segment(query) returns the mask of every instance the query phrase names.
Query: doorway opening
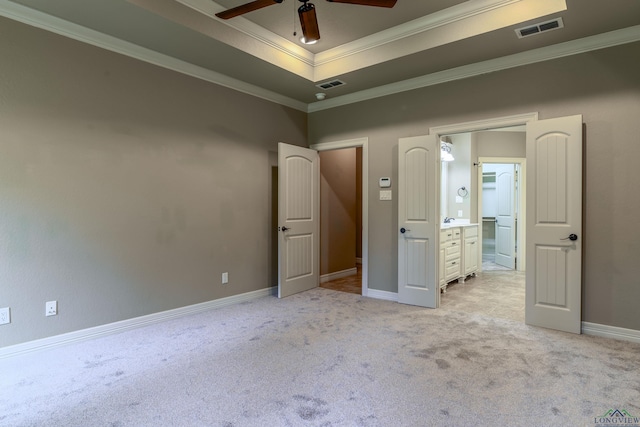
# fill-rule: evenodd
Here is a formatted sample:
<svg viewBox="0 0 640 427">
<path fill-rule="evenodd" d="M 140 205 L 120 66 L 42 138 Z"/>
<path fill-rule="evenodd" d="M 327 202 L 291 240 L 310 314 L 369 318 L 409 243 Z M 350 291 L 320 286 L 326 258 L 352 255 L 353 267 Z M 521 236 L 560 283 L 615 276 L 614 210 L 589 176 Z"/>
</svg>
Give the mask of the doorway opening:
<svg viewBox="0 0 640 427">
<path fill-rule="evenodd" d="M 525 170 L 526 158 L 478 157 L 478 217 L 481 229 L 481 259 L 483 271 L 517 270 L 525 271 L 525 257 L 520 254 L 524 248 L 525 230 L 524 224 L 525 212 L 525 183 L 526 175 Z"/>
<path fill-rule="evenodd" d="M 320 287 L 343 292 L 362 294 L 362 147 L 352 147 L 319 152 L 320 160 Z"/>
<path fill-rule="evenodd" d="M 315 144 L 310 147 L 318 151 L 321 157 L 321 171 L 324 163 L 329 163 L 325 169 L 331 170 L 337 166 L 338 161 L 332 162 L 332 158 L 341 159 L 343 163 L 351 155 L 354 160 L 346 162 L 352 165 L 350 171 L 344 170 L 342 176 L 353 175 L 355 182 L 353 186 L 353 190 L 347 193 L 346 198 L 355 197 L 355 207 L 354 230 L 349 232 L 354 236 L 353 240 L 349 237 L 347 241 L 354 249 L 353 257 L 355 265 L 349 265 L 345 268 L 329 266 L 329 259 L 338 239 L 333 239 L 334 243 L 330 243 L 332 239 L 329 234 L 340 237 L 344 230 L 343 226 L 334 221 L 328 221 L 324 228 L 321 223 L 321 245 L 320 256 L 325 258 L 326 271 L 321 269 L 321 284 L 332 282 L 338 286 L 348 287 L 351 292 L 364 296 L 368 296 L 368 147 L 368 137 Z M 340 173 L 330 178 L 328 171 L 326 176 L 321 178 L 321 187 L 326 184 L 325 179 L 334 179 L 333 190 L 328 190 L 326 196 L 330 198 L 338 198 L 336 188 L 340 186 L 341 178 Z M 327 212 L 333 206 L 342 209 L 342 202 L 330 204 L 321 199 L 320 205 L 321 213 L 321 222 L 325 219 L 329 219 L 334 212 Z M 351 178 L 347 178 L 350 182 L 354 182 Z"/>
<path fill-rule="evenodd" d="M 459 280 L 444 293 L 439 295 L 443 307 L 452 306 L 461 309 L 503 317 L 524 322 L 526 279 L 524 271 L 525 225 L 524 205 L 525 197 L 524 187 L 526 155 L 526 123 L 537 118 L 535 114 L 430 129 L 430 133 L 437 135 L 439 139 L 447 141 L 453 160 L 443 161 L 440 186 L 441 198 L 441 219 L 448 218 L 450 224 L 478 224 L 478 276 L 470 280 Z M 498 180 L 503 188 L 500 199 L 496 195 Z M 499 169 L 498 164 L 509 165 Z"/>
</svg>

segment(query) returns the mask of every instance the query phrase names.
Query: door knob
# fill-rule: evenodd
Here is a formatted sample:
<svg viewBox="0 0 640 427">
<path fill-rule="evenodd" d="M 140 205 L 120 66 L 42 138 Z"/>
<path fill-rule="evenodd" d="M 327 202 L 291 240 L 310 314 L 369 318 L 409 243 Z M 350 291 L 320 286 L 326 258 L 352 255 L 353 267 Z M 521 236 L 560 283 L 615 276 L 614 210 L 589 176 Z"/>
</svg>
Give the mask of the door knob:
<svg viewBox="0 0 640 427">
<path fill-rule="evenodd" d="M 280 228 L 282 229 L 281 230 L 284 232 L 288 230 L 289 230 L 291 229 L 285 226 L 284 226 Z"/>
<path fill-rule="evenodd" d="M 405 229 L 404 227 L 400 229 L 400 232 L 403 234 L 408 231 L 412 231 L 409 229 Z"/>
<path fill-rule="evenodd" d="M 560 240 L 569 240 L 574 241 L 578 240 L 578 236 L 575 234 L 570 234 L 569 236 L 565 238 L 561 238 Z"/>
</svg>

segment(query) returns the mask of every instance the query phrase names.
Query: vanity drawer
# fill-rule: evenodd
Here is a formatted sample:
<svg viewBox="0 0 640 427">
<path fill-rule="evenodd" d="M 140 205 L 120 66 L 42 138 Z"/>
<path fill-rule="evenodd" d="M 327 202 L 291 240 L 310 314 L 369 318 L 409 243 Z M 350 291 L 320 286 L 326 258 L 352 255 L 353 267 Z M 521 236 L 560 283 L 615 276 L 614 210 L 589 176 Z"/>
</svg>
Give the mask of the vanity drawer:
<svg viewBox="0 0 640 427">
<path fill-rule="evenodd" d="M 452 240 L 453 234 L 453 229 L 446 229 L 440 231 L 440 242 L 443 243 L 447 242 Z"/>
<path fill-rule="evenodd" d="M 450 279 L 457 278 L 460 274 L 460 265 L 459 260 L 455 260 L 457 261 L 451 261 L 446 263 L 445 266 L 445 276 L 447 280 L 452 280 Z"/>
<path fill-rule="evenodd" d="M 457 242 L 449 242 L 449 243 L 445 249 L 445 261 L 449 261 L 458 258 L 460 258 L 461 254 L 461 248 L 459 244 L 454 244 Z"/>
<path fill-rule="evenodd" d="M 465 239 L 478 236 L 478 228 L 479 227 L 475 226 L 464 227 L 464 235 Z"/>
</svg>

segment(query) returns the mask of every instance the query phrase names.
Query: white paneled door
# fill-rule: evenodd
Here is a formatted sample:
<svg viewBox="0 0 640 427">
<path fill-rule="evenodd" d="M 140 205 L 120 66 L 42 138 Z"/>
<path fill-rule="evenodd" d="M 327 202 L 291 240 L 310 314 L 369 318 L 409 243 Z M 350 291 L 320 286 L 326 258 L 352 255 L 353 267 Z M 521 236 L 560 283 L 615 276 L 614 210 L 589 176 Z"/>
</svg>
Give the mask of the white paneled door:
<svg viewBox="0 0 640 427">
<path fill-rule="evenodd" d="M 315 150 L 279 143 L 278 180 L 279 275 L 278 296 L 281 298 L 317 287 L 319 283 L 319 174 L 319 156 Z"/>
<path fill-rule="evenodd" d="M 495 242 L 495 263 L 511 269 L 515 269 L 516 256 L 516 252 L 515 248 L 516 244 L 515 203 L 515 164 L 497 164 L 493 166 L 496 173 L 496 219 Z"/>
<path fill-rule="evenodd" d="M 439 170 L 438 144 L 436 136 L 429 135 L 399 139 L 398 168 L 398 297 L 399 303 L 435 308 L 439 305 L 439 290 L 437 276 L 438 244 L 436 236 L 439 225 L 437 187 L 437 174 Z"/>
<path fill-rule="evenodd" d="M 575 333 L 581 333 L 582 194 L 582 115 L 531 122 L 527 123 L 527 226 L 526 323 L 538 326 Z"/>
</svg>

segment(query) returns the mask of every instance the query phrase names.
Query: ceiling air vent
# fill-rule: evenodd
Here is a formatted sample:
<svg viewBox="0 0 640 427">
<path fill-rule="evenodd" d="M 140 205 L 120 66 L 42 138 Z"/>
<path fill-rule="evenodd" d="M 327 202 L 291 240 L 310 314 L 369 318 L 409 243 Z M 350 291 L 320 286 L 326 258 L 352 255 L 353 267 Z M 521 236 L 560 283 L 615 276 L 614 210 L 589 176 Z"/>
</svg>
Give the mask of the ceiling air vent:
<svg viewBox="0 0 640 427">
<path fill-rule="evenodd" d="M 561 28 L 563 28 L 563 23 L 562 18 L 557 18 L 552 20 L 543 22 L 538 24 L 522 28 L 516 29 L 515 31 L 518 37 L 518 38 L 522 38 L 541 33 Z"/>
<path fill-rule="evenodd" d="M 346 84 L 346 83 L 340 80 L 333 80 L 327 82 L 321 83 L 317 85 L 316 86 L 324 90 L 332 89 Z"/>
</svg>

